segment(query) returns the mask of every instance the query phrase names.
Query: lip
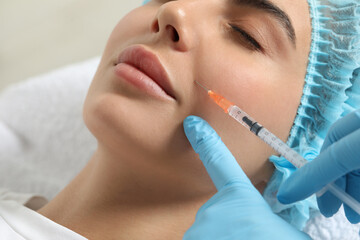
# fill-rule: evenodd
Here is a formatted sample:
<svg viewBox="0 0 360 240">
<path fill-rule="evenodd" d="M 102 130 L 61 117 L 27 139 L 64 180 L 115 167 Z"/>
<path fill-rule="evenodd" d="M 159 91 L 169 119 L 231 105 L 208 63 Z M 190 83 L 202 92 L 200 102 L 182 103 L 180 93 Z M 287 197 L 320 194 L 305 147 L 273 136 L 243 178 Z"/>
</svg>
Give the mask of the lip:
<svg viewBox="0 0 360 240">
<path fill-rule="evenodd" d="M 133 46 L 127 48 L 123 51 L 122 51 L 117 60 L 116 67 L 124 69 L 127 73 L 124 74 L 118 73 L 123 70 L 118 70 L 117 75 L 122 75 L 119 77 L 127 78 L 131 83 L 139 88 L 141 88 L 151 94 L 160 95 L 166 95 L 171 98 L 176 100 L 175 95 L 168 76 L 164 68 L 159 59 L 155 54 L 141 46 Z"/>
</svg>

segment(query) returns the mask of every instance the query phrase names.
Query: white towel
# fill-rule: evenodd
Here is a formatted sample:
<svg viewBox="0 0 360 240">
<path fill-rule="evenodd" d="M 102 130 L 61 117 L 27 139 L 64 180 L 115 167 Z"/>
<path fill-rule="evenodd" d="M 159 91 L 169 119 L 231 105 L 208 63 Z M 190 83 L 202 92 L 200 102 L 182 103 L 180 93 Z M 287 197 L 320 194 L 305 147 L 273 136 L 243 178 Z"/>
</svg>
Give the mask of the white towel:
<svg viewBox="0 0 360 240">
<path fill-rule="evenodd" d="M 85 126 L 82 119 L 82 107 L 87 91 L 100 59 L 99 57 L 80 63 L 71 65 L 41 76 L 35 77 L 7 89 L 0 94 L 0 188 L 7 188 L 14 192 L 27 193 L 32 193 L 44 196 L 50 200 L 76 176 L 90 158 L 96 148 L 96 142 Z M 305 230 L 314 239 L 342 239 L 359 239 L 359 224 L 355 225 L 348 224 L 342 209 L 335 217 L 328 219 L 318 216 L 310 220 Z"/>
<path fill-rule="evenodd" d="M 9 189 L 16 192 L 29 193 L 36 193 L 51 199 L 83 168 L 96 148 L 95 138 L 91 135 L 82 120 L 82 106 L 88 89 L 99 62 L 99 57 L 81 63 L 68 66 L 44 75 L 38 76 L 10 87 L 0 94 L 0 187 Z"/>
</svg>

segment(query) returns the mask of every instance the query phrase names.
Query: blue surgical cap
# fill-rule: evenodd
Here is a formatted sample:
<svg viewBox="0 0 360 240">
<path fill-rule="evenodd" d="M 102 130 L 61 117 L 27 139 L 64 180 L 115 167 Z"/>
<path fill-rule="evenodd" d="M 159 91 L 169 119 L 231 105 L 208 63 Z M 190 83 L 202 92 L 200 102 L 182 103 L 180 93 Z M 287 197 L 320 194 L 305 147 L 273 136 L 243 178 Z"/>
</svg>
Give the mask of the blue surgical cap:
<svg viewBox="0 0 360 240">
<path fill-rule="evenodd" d="M 319 153 L 328 129 L 335 121 L 360 107 L 360 0 L 308 0 L 312 24 L 312 40 L 303 94 L 292 129 L 286 143 L 298 152 L 309 161 L 313 160 Z M 282 157 L 271 156 L 269 160 L 274 163 L 276 169 L 263 195 L 274 211 L 301 231 L 304 227 L 312 209 L 317 210 L 316 200 L 314 196 L 300 202 L 288 205 L 283 205 L 277 201 L 276 195 L 279 187 L 296 169 Z"/>
</svg>

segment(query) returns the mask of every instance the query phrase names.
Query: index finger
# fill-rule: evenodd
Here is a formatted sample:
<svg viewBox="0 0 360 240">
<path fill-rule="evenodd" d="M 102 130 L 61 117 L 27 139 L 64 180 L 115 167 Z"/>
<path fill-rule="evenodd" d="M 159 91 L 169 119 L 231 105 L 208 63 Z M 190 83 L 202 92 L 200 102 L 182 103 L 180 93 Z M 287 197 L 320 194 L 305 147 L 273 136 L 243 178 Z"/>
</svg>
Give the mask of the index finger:
<svg viewBox="0 0 360 240">
<path fill-rule="evenodd" d="M 219 191 L 226 185 L 235 181 L 241 181 L 246 184 L 252 185 L 250 181 L 239 165 L 234 157 L 222 141 L 221 139 L 212 127 L 204 120 L 199 117 L 193 116 L 189 116 L 184 121 L 184 127 L 185 133 L 191 144 L 195 152 L 199 154 L 200 158 L 217 189 Z"/>
</svg>

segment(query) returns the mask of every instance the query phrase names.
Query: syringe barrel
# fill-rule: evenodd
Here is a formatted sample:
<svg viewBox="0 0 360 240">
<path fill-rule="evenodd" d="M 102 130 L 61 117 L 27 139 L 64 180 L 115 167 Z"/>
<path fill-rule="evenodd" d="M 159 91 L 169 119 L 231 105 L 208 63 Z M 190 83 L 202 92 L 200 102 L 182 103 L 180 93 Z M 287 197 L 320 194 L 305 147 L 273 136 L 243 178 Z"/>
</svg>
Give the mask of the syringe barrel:
<svg viewBox="0 0 360 240">
<path fill-rule="evenodd" d="M 276 152 L 280 154 L 284 157 L 297 168 L 300 168 L 308 162 L 302 156 L 288 146 L 280 139 L 275 135 L 258 123 L 253 119 L 245 112 L 235 105 L 233 105 L 228 108 L 229 115 L 241 124 L 247 129 L 252 132 L 256 135 L 275 150 Z"/>
<path fill-rule="evenodd" d="M 253 119 L 245 112 L 235 105 L 233 105 L 228 108 L 228 114 L 241 124 L 250 131 L 257 135 L 260 130 L 262 127 L 262 125 L 258 123 Z"/>
<path fill-rule="evenodd" d="M 280 139 L 275 135 L 265 128 L 263 127 L 259 132 L 257 136 L 274 149 L 274 150 L 280 154 L 285 158 L 297 168 L 299 168 L 303 166 L 307 163 L 307 160 L 305 159 L 299 154 L 294 150 L 287 145 Z"/>
</svg>

